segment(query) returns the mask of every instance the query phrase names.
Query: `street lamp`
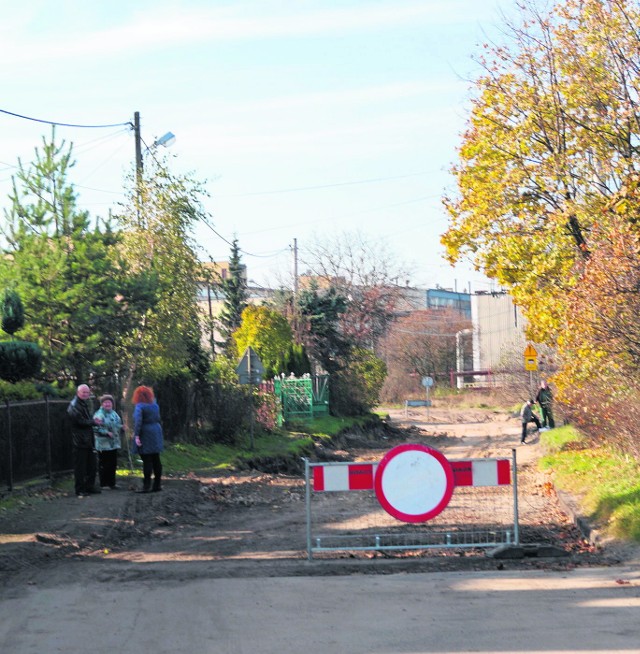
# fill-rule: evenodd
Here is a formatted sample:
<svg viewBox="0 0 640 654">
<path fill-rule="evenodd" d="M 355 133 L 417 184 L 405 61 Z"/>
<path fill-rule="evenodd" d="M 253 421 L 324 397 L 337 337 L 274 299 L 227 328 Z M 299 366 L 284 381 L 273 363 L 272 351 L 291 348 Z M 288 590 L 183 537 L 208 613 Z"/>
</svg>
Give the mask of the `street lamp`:
<svg viewBox="0 0 640 654">
<path fill-rule="evenodd" d="M 142 141 L 140 126 L 140 113 L 136 111 L 134 113 L 133 132 L 134 130 L 135 148 L 136 176 L 136 180 L 139 186 L 142 180 L 143 164 Z M 168 132 L 154 141 L 151 146 L 146 147 L 146 151 L 151 151 L 159 146 L 170 147 L 175 142 L 176 138 L 172 132 Z"/>
<path fill-rule="evenodd" d="M 167 132 L 166 134 L 155 140 L 153 144 L 149 148 L 150 151 L 161 145 L 165 147 L 170 147 L 174 144 L 176 139 L 175 135 L 171 132 Z"/>
</svg>

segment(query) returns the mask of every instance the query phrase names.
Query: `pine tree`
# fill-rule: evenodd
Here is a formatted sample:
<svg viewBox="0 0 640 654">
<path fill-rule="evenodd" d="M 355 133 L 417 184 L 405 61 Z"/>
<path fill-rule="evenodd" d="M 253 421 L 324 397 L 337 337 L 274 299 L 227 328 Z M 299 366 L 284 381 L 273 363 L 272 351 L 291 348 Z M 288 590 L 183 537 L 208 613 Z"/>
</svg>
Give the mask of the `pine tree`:
<svg viewBox="0 0 640 654">
<path fill-rule="evenodd" d="M 91 222 L 88 212 L 79 210 L 76 193 L 68 178 L 73 165 L 71 145 L 56 142 L 54 130 L 50 140 L 43 138 L 42 147 L 36 148 L 34 161 L 26 165 L 20 160 L 10 196 L 11 206 L 6 210 L 3 231 L 8 244 L 0 263 L 0 279 L 19 293 L 24 305 L 27 323 L 22 332 L 25 338 L 41 346 L 44 356 L 43 376 L 50 381 L 84 381 L 89 378 L 115 374 L 126 355 L 117 345 L 149 305 L 148 283 L 130 272 L 119 255 L 120 235 L 112 229 L 111 220 Z"/>
<path fill-rule="evenodd" d="M 88 374 L 102 373 L 109 351 L 103 346 L 119 332 L 121 325 L 112 320 L 123 310 L 116 300 L 119 288 L 112 252 L 117 241 L 109 226 L 91 227 L 88 213 L 77 208 L 77 196 L 68 180 L 69 171 L 73 166 L 71 146 L 56 143 L 54 131 L 50 140 L 43 138 L 42 148 L 36 148 L 34 161 L 26 165 L 19 161 L 18 173 L 13 179 L 10 208 L 5 211 L 4 233 L 8 243 L 7 254 L 0 265 L 0 274 L 21 295 L 28 320 L 23 332 L 26 338 L 39 343 L 44 353 L 44 375 L 51 380 L 84 380 Z"/>
<path fill-rule="evenodd" d="M 228 356 L 235 356 L 235 344 L 232 337 L 233 333 L 240 327 L 242 320 L 242 313 L 247 305 L 247 286 L 244 272 L 245 268 L 241 261 L 237 237 L 232 243 L 231 254 L 229 264 L 229 277 L 221 280 L 221 286 L 224 297 L 223 307 L 219 317 L 220 331 L 224 339 L 222 344 L 225 352 Z"/>
<path fill-rule="evenodd" d="M 313 287 L 302 292 L 298 299 L 298 311 L 302 325 L 303 343 L 307 351 L 322 367 L 325 371 L 331 374 L 341 369 L 348 359 L 351 345 L 341 332 L 340 323 L 341 318 L 347 309 L 347 299 L 334 287 L 330 287 L 327 292 L 320 294 L 317 287 Z"/>
</svg>

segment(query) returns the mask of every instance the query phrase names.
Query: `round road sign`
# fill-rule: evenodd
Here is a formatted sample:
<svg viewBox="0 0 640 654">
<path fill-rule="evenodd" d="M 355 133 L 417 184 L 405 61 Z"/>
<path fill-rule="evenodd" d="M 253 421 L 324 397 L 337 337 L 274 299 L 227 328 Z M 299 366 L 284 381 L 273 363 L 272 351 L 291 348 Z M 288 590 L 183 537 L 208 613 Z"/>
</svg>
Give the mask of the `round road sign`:
<svg viewBox="0 0 640 654">
<path fill-rule="evenodd" d="M 399 520 L 412 523 L 426 521 L 438 515 L 448 504 L 453 493 L 454 481 L 451 465 L 441 452 L 420 444 L 407 444 L 395 447 L 386 454 L 378 465 L 374 482 L 374 489 L 379 502 L 386 512 Z"/>
</svg>

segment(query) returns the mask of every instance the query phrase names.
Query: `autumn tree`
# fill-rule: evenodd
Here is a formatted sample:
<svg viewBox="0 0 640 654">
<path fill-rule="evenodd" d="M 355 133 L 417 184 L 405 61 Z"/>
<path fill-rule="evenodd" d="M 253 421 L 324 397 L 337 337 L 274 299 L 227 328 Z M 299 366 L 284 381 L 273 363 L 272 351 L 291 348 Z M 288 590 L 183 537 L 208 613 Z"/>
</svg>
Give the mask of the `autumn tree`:
<svg viewBox="0 0 640 654">
<path fill-rule="evenodd" d="M 633 454 L 640 459 L 640 442 L 637 437 L 637 429 L 640 422 L 640 386 L 637 381 L 640 368 L 640 326 L 637 319 L 640 309 L 640 176 L 632 175 L 623 188 L 609 204 L 605 219 L 594 224 L 592 232 L 599 245 L 592 253 L 568 301 L 569 307 L 567 325 L 559 340 L 565 363 L 556 380 L 561 392 L 561 398 L 571 406 L 578 407 L 570 413 L 573 421 L 587 434 L 599 439 L 605 438 L 625 452 Z"/>
<path fill-rule="evenodd" d="M 567 315 L 567 300 L 591 254 L 599 247 L 593 227 L 596 220 L 603 220 L 602 210 L 636 165 L 640 118 L 636 99 L 640 90 L 640 58 L 639 51 L 640 15 L 637 3 L 627 0 L 570 0 L 555 3 L 546 13 L 538 10 L 533 2 L 522 3 L 522 23 L 507 25 L 508 41 L 503 45 L 489 45 L 481 62 L 485 72 L 476 80 L 470 118 L 459 151 L 459 161 L 453 170 L 457 181 L 457 192 L 444 200 L 450 214 L 450 226 L 442 239 L 452 263 L 469 254 L 477 267 L 511 291 L 516 302 L 524 307 L 530 321 L 530 334 L 539 341 L 556 339 Z"/>
<path fill-rule="evenodd" d="M 285 356 L 292 350 L 292 332 L 288 322 L 281 314 L 266 306 L 248 305 L 241 314 L 241 326 L 234 332 L 232 336 L 236 346 L 236 357 L 241 357 L 247 347 L 251 347 L 259 357 L 265 368 L 265 377 L 270 378 L 284 370 Z"/>
<path fill-rule="evenodd" d="M 524 6 L 524 23 L 511 28 L 511 42 L 507 46 L 489 47 L 484 73 L 476 83 L 477 92 L 455 170 L 458 192 L 445 200 L 452 220 L 443 240 L 452 261 L 470 254 L 478 267 L 510 289 L 516 302 L 525 308 L 531 337 L 557 346 L 562 367 L 556 378 L 560 397 L 573 405 L 571 418 L 588 432 L 608 439 L 639 455 L 635 433 L 640 417 L 637 412 L 640 390 L 635 383 L 639 367 L 637 322 L 639 277 L 637 164 L 640 121 L 637 99 L 640 89 L 640 7 L 630 0 L 570 0 L 556 3 L 544 14 L 531 3 Z"/>
</svg>

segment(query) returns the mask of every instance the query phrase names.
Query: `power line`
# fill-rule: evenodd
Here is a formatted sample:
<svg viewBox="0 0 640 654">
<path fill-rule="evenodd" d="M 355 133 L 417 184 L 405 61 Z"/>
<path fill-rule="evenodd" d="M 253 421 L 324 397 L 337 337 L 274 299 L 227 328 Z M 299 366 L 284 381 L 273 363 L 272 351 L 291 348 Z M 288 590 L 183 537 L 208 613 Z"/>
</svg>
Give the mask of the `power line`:
<svg viewBox="0 0 640 654">
<path fill-rule="evenodd" d="M 351 181 L 328 184 L 303 187 L 291 188 L 276 190 L 252 192 L 239 194 L 225 194 L 218 197 L 245 197 L 297 192 L 304 191 L 338 187 L 362 184 L 374 183 L 425 175 L 434 173 L 432 171 L 419 172 L 402 175 Z"/>
<path fill-rule="evenodd" d="M 248 256 L 259 258 L 269 258 L 273 257 L 282 252 L 286 250 L 286 248 L 283 248 L 274 252 L 274 253 L 265 255 L 255 254 L 248 252 L 239 246 L 238 248 L 239 251 Z M 217 236 L 223 241 L 229 245 L 233 247 L 233 243 L 226 238 L 217 231 L 205 218 L 200 218 L 201 222 L 206 226 Z"/>
<path fill-rule="evenodd" d="M 2 113 L 19 118 L 35 122 L 59 126 L 79 128 L 90 128 L 94 129 L 103 128 L 107 128 L 132 125 L 130 121 L 114 124 L 89 125 L 83 124 L 77 124 L 67 123 L 36 118 L 23 115 L 8 111 L 9 110 L 0 109 L 0 113 Z"/>
</svg>

